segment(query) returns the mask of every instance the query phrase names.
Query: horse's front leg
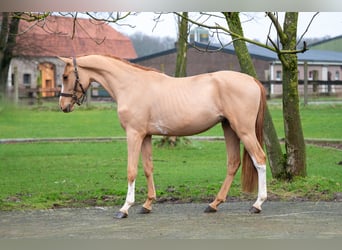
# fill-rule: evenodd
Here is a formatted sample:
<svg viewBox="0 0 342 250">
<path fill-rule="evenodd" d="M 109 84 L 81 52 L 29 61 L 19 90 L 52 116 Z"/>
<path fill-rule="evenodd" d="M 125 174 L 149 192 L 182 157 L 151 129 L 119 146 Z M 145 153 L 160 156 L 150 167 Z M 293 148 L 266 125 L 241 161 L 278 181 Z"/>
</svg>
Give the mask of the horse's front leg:
<svg viewBox="0 0 342 250">
<path fill-rule="evenodd" d="M 152 209 L 152 202 L 156 199 L 156 195 L 153 177 L 153 171 L 152 150 L 152 145 L 151 141 L 152 137 L 148 134 L 144 139 L 142 145 L 142 151 L 141 149 L 142 155 L 142 159 L 144 168 L 144 172 L 146 177 L 148 190 L 147 198 L 140 212 L 140 213 L 144 214 L 149 213 Z"/>
<path fill-rule="evenodd" d="M 138 170 L 138 164 L 141 147 L 142 141 L 142 136 L 136 132 L 132 131 L 134 132 L 127 132 L 127 142 L 128 154 L 127 173 L 128 185 L 128 189 L 125 202 L 122 208 L 115 215 L 116 218 L 126 218 L 128 215 L 128 211 L 130 207 L 134 204 L 135 198 L 135 182 Z"/>
</svg>

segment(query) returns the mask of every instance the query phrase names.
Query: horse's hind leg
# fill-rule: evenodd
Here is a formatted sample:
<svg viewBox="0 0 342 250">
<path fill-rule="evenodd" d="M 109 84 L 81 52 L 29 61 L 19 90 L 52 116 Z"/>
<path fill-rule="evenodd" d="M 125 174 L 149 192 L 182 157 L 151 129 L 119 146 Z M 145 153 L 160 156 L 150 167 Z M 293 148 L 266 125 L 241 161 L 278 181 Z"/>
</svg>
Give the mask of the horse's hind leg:
<svg viewBox="0 0 342 250">
<path fill-rule="evenodd" d="M 226 120 L 222 122 L 222 126 L 224 133 L 225 140 L 228 160 L 227 165 L 227 174 L 225 179 L 214 201 L 206 208 L 205 212 L 216 212 L 218 205 L 225 201 L 231 185 L 235 175 L 240 165 L 241 158 L 240 157 L 240 141 L 237 135 L 232 129 Z"/>
<path fill-rule="evenodd" d="M 141 213 L 146 214 L 144 213 L 149 213 L 152 209 L 152 202 L 156 199 L 156 195 L 153 177 L 153 168 L 152 155 L 152 151 L 151 136 L 149 135 L 144 138 L 142 145 L 142 151 L 141 149 L 142 155 L 142 159 L 144 168 L 144 172 L 146 177 L 148 190 L 147 198 L 140 212 Z"/>
<path fill-rule="evenodd" d="M 257 171 L 258 177 L 258 196 L 256 202 L 255 202 L 250 210 L 253 213 L 259 213 L 261 210 L 261 206 L 263 203 L 267 198 L 266 172 L 266 157 L 264 152 L 260 144 L 259 144 L 257 139 L 253 133 L 249 133 L 244 135 L 240 137 L 253 162 L 253 164 Z"/>
<path fill-rule="evenodd" d="M 256 202 L 255 202 L 250 210 L 251 213 L 259 213 L 261 210 L 261 206 L 267 198 L 267 193 L 266 174 L 266 165 L 264 162 L 260 163 L 256 161 L 254 157 L 252 157 L 253 162 L 255 167 L 256 167 L 258 174 L 258 196 Z"/>
</svg>

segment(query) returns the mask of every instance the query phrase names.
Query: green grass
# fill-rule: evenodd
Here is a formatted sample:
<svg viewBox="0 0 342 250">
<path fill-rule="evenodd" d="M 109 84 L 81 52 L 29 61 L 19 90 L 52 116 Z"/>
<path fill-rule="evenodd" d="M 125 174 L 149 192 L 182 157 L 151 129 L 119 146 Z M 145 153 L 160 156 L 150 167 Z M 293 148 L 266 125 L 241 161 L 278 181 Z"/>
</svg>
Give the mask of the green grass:
<svg viewBox="0 0 342 250">
<path fill-rule="evenodd" d="M 124 131 L 119 124 L 115 107 L 111 106 L 101 109 L 81 109 L 71 113 L 66 114 L 60 111 L 56 108 L 52 108 L 48 109 L 44 108 L 17 108 L 9 106 L 10 107 L 4 107 L 0 112 L 0 138 L 36 138 L 59 137 L 108 137 L 124 135 Z"/>
<path fill-rule="evenodd" d="M 0 144 L 0 158 L 1 162 L 0 173 L 1 177 L 0 192 L 0 209 L 47 208 L 54 207 L 122 204 L 125 198 L 127 184 L 126 179 L 126 142 L 112 142 L 110 143 L 44 143 L 22 144 Z M 195 141 L 190 145 L 173 148 L 164 148 L 154 147 L 155 183 L 159 200 L 206 201 L 214 198 L 225 176 L 225 150 L 223 142 L 201 142 Z M 289 183 L 280 182 L 272 179 L 268 167 L 268 191 L 271 197 L 285 200 L 299 198 L 314 200 L 331 200 L 336 192 L 342 192 L 341 182 L 342 178 L 341 166 L 336 163 L 341 160 L 341 151 L 313 146 L 308 146 L 308 177 L 304 179 L 297 179 Z M 139 168 L 139 174 L 136 185 L 137 195 L 137 203 L 142 203 L 146 195 L 146 182 L 140 163 Z M 240 172 L 238 172 L 231 189 L 229 195 L 239 199 L 254 199 L 256 196 L 246 196 L 240 192 Z"/>
<path fill-rule="evenodd" d="M 44 207 L 71 205 L 78 205 L 90 202 L 102 203 L 107 198 L 107 202 L 120 203 L 124 200 L 127 186 L 126 179 L 126 142 L 113 142 L 109 143 L 45 143 L 23 144 L 0 145 L 0 157 L 2 164 L 0 171 L 2 177 L 1 192 L 2 209 L 14 207 Z M 155 148 L 155 182 L 160 198 L 168 199 L 169 194 L 177 197 L 182 189 L 191 193 L 183 193 L 189 197 L 203 195 L 201 190 L 213 185 L 217 186 L 221 182 L 225 172 L 224 161 L 224 145 L 220 143 L 208 144 L 204 145 L 195 143 L 191 146 L 183 146 L 175 148 Z M 146 186 L 141 165 L 137 182 L 137 197 L 146 195 Z M 176 187 L 174 191 L 170 191 L 172 187 Z M 177 198 L 187 198 L 182 196 Z"/>
<path fill-rule="evenodd" d="M 24 144 L 0 145 L 1 151 L 1 163 L 0 173 L 3 179 L 1 186 L 2 199 L 13 200 L 16 204 L 18 199 L 22 200 L 20 205 L 24 207 L 35 207 L 39 208 L 55 204 L 62 205 L 66 203 L 77 203 L 79 199 L 85 201 L 97 196 L 102 191 L 105 195 L 105 190 L 113 187 L 120 178 L 123 183 L 125 179 L 124 174 L 125 170 L 124 163 L 119 159 L 115 158 L 116 154 L 120 156 L 124 154 L 123 152 L 124 146 L 116 147 L 116 143 L 106 143 L 102 144 L 92 143 L 81 144 L 75 143 L 38 143 L 36 144 Z M 7 197 L 2 197 L 5 193 Z M 117 167 L 116 168 L 116 164 L 121 164 Z"/>
<path fill-rule="evenodd" d="M 334 139 L 338 139 L 342 140 L 342 131 L 341 127 L 342 121 L 342 104 L 333 104 L 325 105 L 321 105 L 313 105 L 305 107 L 300 107 L 301 120 L 304 136 L 306 138 Z M 280 106 L 276 106 L 270 105 L 270 112 L 279 138 L 284 138 L 284 132 L 283 117 L 282 110 Z"/>
<path fill-rule="evenodd" d="M 126 176 L 126 143 L 122 141 L 96 143 L 41 143 L 19 144 L 0 144 L 0 210 L 21 209 L 120 204 L 124 202 L 127 187 Z M 173 148 L 161 148 L 154 146 L 155 183 L 159 200 L 206 201 L 213 199 L 223 181 L 226 171 L 225 147 L 222 141 L 209 142 L 194 141 L 189 145 L 183 145 Z M 70 114 L 58 113 L 56 107 L 21 108 L 5 107 L 0 108 L 0 138 L 36 138 L 59 137 L 102 137 L 123 136 L 124 132 L 120 125 L 113 105 L 105 105 L 100 108 L 85 109 L 81 108 Z M 268 192 L 271 198 L 287 200 L 299 199 L 320 200 L 332 200 L 335 193 L 342 192 L 342 166 L 336 163 L 342 161 L 342 153 L 338 150 L 307 145 L 307 178 L 298 178 L 288 183 L 273 180 L 268 167 Z M 301 109 L 305 138 L 315 138 L 342 139 L 342 106 L 334 105 L 319 105 Z M 146 196 L 146 182 L 140 163 L 136 189 L 136 203 L 142 203 Z M 238 199 L 255 199 L 255 195 L 249 196 L 241 193 L 239 171 L 228 194 Z M 282 137 L 282 115 L 280 106 L 269 106 L 279 137 Z M 208 131 L 204 135 L 222 135 L 220 125 Z"/>
</svg>

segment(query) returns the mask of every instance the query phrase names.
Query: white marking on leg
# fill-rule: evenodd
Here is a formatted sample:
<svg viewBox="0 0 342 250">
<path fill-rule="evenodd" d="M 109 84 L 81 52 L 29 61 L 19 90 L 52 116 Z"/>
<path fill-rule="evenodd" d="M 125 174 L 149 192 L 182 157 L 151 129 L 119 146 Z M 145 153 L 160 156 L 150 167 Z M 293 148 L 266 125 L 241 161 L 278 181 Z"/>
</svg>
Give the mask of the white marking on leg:
<svg viewBox="0 0 342 250">
<path fill-rule="evenodd" d="M 267 193 L 266 174 L 266 165 L 264 164 L 258 164 L 256 160 L 252 157 L 251 157 L 256 168 L 258 173 L 258 196 L 256 201 L 253 205 L 254 207 L 260 209 L 261 211 L 261 206 L 263 203 L 267 198 Z"/>
<path fill-rule="evenodd" d="M 131 182 L 133 183 L 128 183 L 128 189 L 125 204 L 123 206 L 120 210 L 122 212 L 128 214 L 128 209 L 134 204 L 135 200 L 135 181 Z"/>
</svg>

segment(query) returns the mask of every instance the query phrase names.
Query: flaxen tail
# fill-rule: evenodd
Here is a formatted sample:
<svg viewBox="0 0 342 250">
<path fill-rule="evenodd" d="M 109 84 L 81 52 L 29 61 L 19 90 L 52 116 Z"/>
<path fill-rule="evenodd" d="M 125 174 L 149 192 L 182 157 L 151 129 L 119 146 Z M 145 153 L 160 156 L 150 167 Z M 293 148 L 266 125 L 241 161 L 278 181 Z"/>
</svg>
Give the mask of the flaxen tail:
<svg viewBox="0 0 342 250">
<path fill-rule="evenodd" d="M 241 183 L 242 181 L 242 190 L 245 192 L 252 192 L 257 189 L 258 180 L 258 176 L 256 168 L 255 168 L 251 158 L 246 149 L 244 147 L 242 166 Z M 259 108 L 255 126 L 255 130 L 257 139 L 262 148 L 263 146 L 263 133 L 264 117 L 266 105 L 266 95 L 265 90 L 262 84 L 256 79 L 255 78 L 256 83 L 259 85 L 261 92 L 260 90 L 260 95 L 261 95 Z"/>
</svg>

